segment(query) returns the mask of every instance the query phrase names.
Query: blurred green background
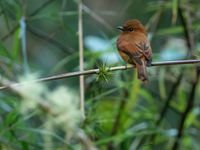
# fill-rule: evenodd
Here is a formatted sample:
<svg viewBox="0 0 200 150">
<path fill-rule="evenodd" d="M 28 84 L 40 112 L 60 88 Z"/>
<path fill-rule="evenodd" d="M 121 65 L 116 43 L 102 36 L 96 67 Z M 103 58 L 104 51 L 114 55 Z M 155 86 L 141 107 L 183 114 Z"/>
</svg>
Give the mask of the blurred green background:
<svg viewBox="0 0 200 150">
<path fill-rule="evenodd" d="M 41 83 L 30 83 L 22 87 L 11 87 L 0 91 L 0 149 L 5 150 L 21 149 L 25 150 L 34 149 L 58 150 L 71 149 L 77 150 L 81 149 L 92 150 L 176 150 L 199 150 L 200 144 L 200 100 L 199 65 L 192 64 L 188 65 L 160 66 L 148 68 L 149 82 L 143 85 L 137 78 L 137 74 L 134 69 L 125 70 L 106 73 L 104 80 L 96 74 L 85 76 L 85 105 L 86 117 L 85 121 L 81 121 L 79 103 L 79 77 L 75 77 Z M 0 82 L 1 86 L 16 82 L 22 82 L 63 73 L 79 71 L 78 20 L 78 0 L 0 0 Z M 117 51 L 116 40 L 119 33 L 116 27 L 131 19 L 139 19 L 147 29 L 153 53 L 153 62 L 194 58 L 198 59 L 200 54 L 200 0 L 83 0 L 83 31 L 84 53 L 84 69 L 100 68 L 124 65 Z"/>
</svg>

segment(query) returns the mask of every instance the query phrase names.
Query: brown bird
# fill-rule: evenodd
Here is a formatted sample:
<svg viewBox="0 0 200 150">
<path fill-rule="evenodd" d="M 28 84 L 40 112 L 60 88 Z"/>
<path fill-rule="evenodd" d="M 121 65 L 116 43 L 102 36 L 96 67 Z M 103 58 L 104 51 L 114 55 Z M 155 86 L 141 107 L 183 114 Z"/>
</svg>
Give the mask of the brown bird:
<svg viewBox="0 0 200 150">
<path fill-rule="evenodd" d="M 120 29 L 122 32 L 119 36 L 117 40 L 117 45 L 118 51 L 120 55 L 125 62 L 125 63 L 134 64 L 135 64 L 138 72 L 138 79 L 139 79 L 144 82 L 146 82 L 148 81 L 148 77 L 147 73 L 146 66 L 151 66 L 152 58 L 152 52 L 151 48 L 150 43 L 147 38 L 147 32 L 146 32 L 144 27 L 138 20 L 134 19 L 134 20 L 127 21 L 123 26 L 119 26 L 118 29 Z"/>
</svg>

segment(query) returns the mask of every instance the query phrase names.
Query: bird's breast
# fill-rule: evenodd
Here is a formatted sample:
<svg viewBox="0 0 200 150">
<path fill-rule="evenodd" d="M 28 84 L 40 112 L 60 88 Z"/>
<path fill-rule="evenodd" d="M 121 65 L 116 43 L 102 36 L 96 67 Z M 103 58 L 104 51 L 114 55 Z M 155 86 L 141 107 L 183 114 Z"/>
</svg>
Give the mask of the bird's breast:
<svg viewBox="0 0 200 150">
<path fill-rule="evenodd" d="M 134 59 L 130 58 L 130 56 L 129 56 L 125 53 L 119 50 L 118 51 L 121 57 L 124 61 L 125 63 L 134 64 L 133 60 Z"/>
</svg>

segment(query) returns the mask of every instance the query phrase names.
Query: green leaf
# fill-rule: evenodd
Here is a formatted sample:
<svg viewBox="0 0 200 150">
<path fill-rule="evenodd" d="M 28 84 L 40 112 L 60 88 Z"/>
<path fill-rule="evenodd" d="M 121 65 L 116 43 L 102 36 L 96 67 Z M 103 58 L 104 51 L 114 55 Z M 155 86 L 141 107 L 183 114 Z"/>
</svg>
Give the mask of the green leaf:
<svg viewBox="0 0 200 150">
<path fill-rule="evenodd" d="M 176 101 L 172 101 L 171 104 L 174 108 L 181 112 L 183 112 L 185 110 L 187 98 L 186 100 L 187 97 L 186 94 L 181 86 L 180 88 L 179 86 L 177 93 L 177 97 Z"/>
<path fill-rule="evenodd" d="M 14 111 L 10 113 L 9 113 L 6 118 L 5 123 L 6 126 L 9 126 L 17 122 L 19 118 L 19 116 L 18 112 Z"/>
<path fill-rule="evenodd" d="M 29 147 L 27 143 L 23 141 L 20 142 L 22 146 L 22 150 L 29 150 Z"/>
<path fill-rule="evenodd" d="M 19 59 L 20 44 L 19 34 L 20 30 L 19 28 L 18 28 L 15 32 L 14 37 L 14 41 L 12 53 L 13 56 L 16 60 Z"/>
<path fill-rule="evenodd" d="M 66 140 L 58 135 L 50 131 L 49 131 L 42 129 L 28 128 L 22 127 L 18 127 L 16 128 L 20 130 L 29 131 L 34 133 L 38 133 L 42 135 L 50 135 L 60 141 L 64 143 L 66 143 Z"/>
<path fill-rule="evenodd" d="M 139 94 L 143 97 L 150 102 L 154 102 L 155 100 L 156 99 L 152 97 L 151 93 L 144 89 L 140 89 Z"/>
<path fill-rule="evenodd" d="M 157 33 L 155 34 L 160 35 L 164 35 L 167 36 L 165 35 L 178 34 L 183 33 L 183 31 L 184 31 L 182 26 L 175 26 L 177 27 L 172 27 L 163 29 L 159 29 Z M 193 30 L 199 30 L 200 26 L 199 24 L 194 24 L 192 27 Z"/>
<path fill-rule="evenodd" d="M 132 115 L 133 110 L 137 104 L 138 100 L 139 92 L 141 88 L 141 82 L 139 79 L 138 81 L 137 72 L 135 69 L 133 76 L 132 84 L 130 88 L 129 87 L 130 96 L 128 98 L 125 109 L 124 110 L 124 115 L 122 115 L 121 123 L 122 121 L 123 123 L 122 128 L 125 129 L 129 127 L 133 122 L 133 120 L 130 116 Z"/>
<path fill-rule="evenodd" d="M 172 22 L 174 25 L 177 19 L 177 14 L 178 10 L 177 12 L 178 8 L 178 0 L 173 0 L 172 7 Z"/>
<path fill-rule="evenodd" d="M 159 82 L 159 89 L 160 95 L 162 99 L 166 99 L 166 94 L 165 81 L 165 69 L 164 68 L 160 68 L 160 74 L 158 82 L 159 80 L 158 84 Z"/>
<path fill-rule="evenodd" d="M 2 4 L 4 3 L 0 2 L 0 7 L 3 13 L 4 21 L 5 19 L 6 26 L 9 31 L 10 27 L 9 22 L 8 20 L 8 16 L 4 13 L 7 12 L 5 6 L 3 6 L 7 3 Z"/>
<path fill-rule="evenodd" d="M 95 145 L 100 145 L 114 141 L 116 142 L 117 141 L 119 142 L 125 140 L 125 139 L 129 139 L 133 137 L 138 137 L 136 138 L 143 136 L 148 136 L 152 134 L 159 133 L 161 133 L 161 131 L 157 130 L 150 129 L 148 130 L 142 130 L 136 131 L 138 130 L 131 132 L 126 132 L 122 134 L 118 134 L 114 136 L 112 136 L 105 138 L 98 140 L 100 141 L 95 142 Z"/>
</svg>

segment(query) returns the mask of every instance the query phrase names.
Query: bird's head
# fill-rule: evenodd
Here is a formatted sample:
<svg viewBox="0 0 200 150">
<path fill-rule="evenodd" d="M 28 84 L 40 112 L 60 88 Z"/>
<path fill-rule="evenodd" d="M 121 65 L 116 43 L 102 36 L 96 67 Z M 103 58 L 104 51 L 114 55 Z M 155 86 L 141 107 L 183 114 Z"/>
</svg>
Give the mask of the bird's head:
<svg viewBox="0 0 200 150">
<path fill-rule="evenodd" d="M 144 27 L 140 22 L 139 20 L 135 19 L 127 21 L 123 26 L 116 27 L 118 28 L 116 29 L 118 29 L 125 33 L 131 33 L 135 31 L 140 31 L 145 33 L 146 34 L 145 28 Z"/>
</svg>

